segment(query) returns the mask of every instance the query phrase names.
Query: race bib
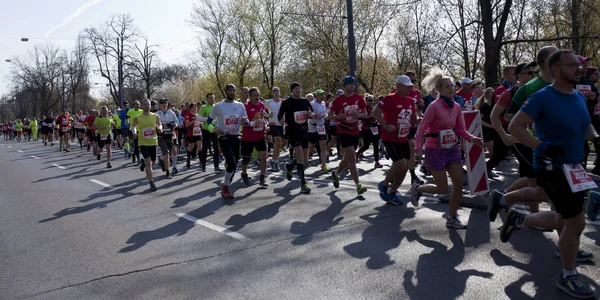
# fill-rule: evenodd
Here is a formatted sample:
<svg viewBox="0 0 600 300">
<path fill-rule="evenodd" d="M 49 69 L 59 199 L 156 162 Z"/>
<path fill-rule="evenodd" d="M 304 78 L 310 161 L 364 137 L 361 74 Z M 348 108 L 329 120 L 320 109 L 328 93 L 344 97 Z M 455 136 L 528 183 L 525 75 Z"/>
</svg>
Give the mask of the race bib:
<svg viewBox="0 0 600 300">
<path fill-rule="evenodd" d="M 154 138 L 155 129 L 153 128 L 145 128 L 141 131 L 143 132 L 143 137 L 146 139 L 150 139 Z"/>
<path fill-rule="evenodd" d="M 194 136 L 200 136 L 202 135 L 201 128 L 201 121 L 195 121 L 194 124 L 192 132 L 193 137 Z"/>
<path fill-rule="evenodd" d="M 224 122 L 227 129 L 227 133 L 235 133 L 239 132 L 239 117 L 236 115 L 227 115 L 225 116 L 224 117 Z"/>
<path fill-rule="evenodd" d="M 410 124 L 405 123 L 401 123 L 399 124 L 398 125 L 398 137 L 400 138 L 404 138 L 408 136 L 410 131 Z"/>
<path fill-rule="evenodd" d="M 594 109 L 594 115 L 600 115 L 600 103 L 596 105 Z"/>
<path fill-rule="evenodd" d="M 593 91 L 592 90 L 590 85 L 576 85 L 576 89 L 584 95 L 586 95 Z"/>
<path fill-rule="evenodd" d="M 108 138 L 108 134 L 100 134 L 100 140 L 102 141 L 106 141 Z"/>
<path fill-rule="evenodd" d="M 294 112 L 294 117 L 296 125 L 297 124 L 302 124 L 306 123 L 307 119 L 307 111 L 296 111 L 298 112 Z"/>
<path fill-rule="evenodd" d="M 351 114 L 358 111 L 358 105 L 351 105 L 344 107 L 344 112 L 346 116 L 346 121 L 348 122 L 352 122 L 357 120 L 355 118 L 351 116 Z"/>
<path fill-rule="evenodd" d="M 62 126 L 61 128 L 62 132 L 68 132 L 69 130 L 68 126 Z"/>
<path fill-rule="evenodd" d="M 453 147 L 457 142 L 457 137 L 453 130 L 451 129 L 446 129 L 448 130 L 444 130 L 440 131 L 439 135 L 440 141 L 440 145 L 442 149 L 449 149 Z"/>
<path fill-rule="evenodd" d="M 583 168 L 581 164 L 571 165 L 565 164 L 563 166 L 563 170 L 572 191 L 574 193 L 595 188 L 598 188 L 594 181 L 589 175 L 587 171 Z"/>
<path fill-rule="evenodd" d="M 324 125 L 318 125 L 316 126 L 317 130 L 317 133 L 320 135 L 326 135 L 326 129 Z"/>
<path fill-rule="evenodd" d="M 378 126 L 371 126 L 370 129 L 373 135 L 378 135 L 379 133 Z"/>
<path fill-rule="evenodd" d="M 172 133 L 172 128 L 169 128 L 167 123 L 163 123 L 163 131 L 162 129 L 163 134 L 167 135 L 171 135 Z"/>
<path fill-rule="evenodd" d="M 264 124 L 262 120 L 258 120 L 254 122 L 253 131 L 259 132 L 260 131 L 264 131 Z"/>
</svg>

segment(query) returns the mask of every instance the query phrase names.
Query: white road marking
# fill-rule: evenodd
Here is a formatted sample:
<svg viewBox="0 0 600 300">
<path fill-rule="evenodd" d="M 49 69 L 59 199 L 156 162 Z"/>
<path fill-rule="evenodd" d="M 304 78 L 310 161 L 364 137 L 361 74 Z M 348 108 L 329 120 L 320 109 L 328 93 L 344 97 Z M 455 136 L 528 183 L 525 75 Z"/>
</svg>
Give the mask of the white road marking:
<svg viewBox="0 0 600 300">
<path fill-rule="evenodd" d="M 239 233 L 230 230 L 199 219 L 183 213 L 176 213 L 176 215 L 180 218 L 182 218 L 192 222 L 198 225 L 200 225 L 210 229 L 224 234 L 227 235 L 232 238 L 242 241 L 247 241 L 251 239 Z"/>
<path fill-rule="evenodd" d="M 60 169 L 64 170 L 67 168 L 62 166 L 61 166 L 57 164 L 52 164 L 52 166 L 54 166 Z"/>
<path fill-rule="evenodd" d="M 17 152 L 23 153 L 23 151 L 21 150 L 17 150 Z"/>
<path fill-rule="evenodd" d="M 12 146 L 8 146 L 8 148 L 12 148 Z"/>
<path fill-rule="evenodd" d="M 39 159 L 39 157 L 35 156 L 30 156 L 30 157 L 35 159 Z"/>
<path fill-rule="evenodd" d="M 106 188 L 112 188 L 112 186 L 108 184 L 95 179 L 90 179 L 90 181 Z"/>
<path fill-rule="evenodd" d="M 6 144 L 1 144 L 1 146 L 4 146 Z"/>
</svg>

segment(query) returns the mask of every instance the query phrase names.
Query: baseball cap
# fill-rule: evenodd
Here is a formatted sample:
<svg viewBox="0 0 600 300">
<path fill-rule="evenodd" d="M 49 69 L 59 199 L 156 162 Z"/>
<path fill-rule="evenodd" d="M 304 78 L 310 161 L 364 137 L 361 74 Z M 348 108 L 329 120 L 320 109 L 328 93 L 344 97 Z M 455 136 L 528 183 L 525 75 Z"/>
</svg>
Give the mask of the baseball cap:
<svg viewBox="0 0 600 300">
<path fill-rule="evenodd" d="M 586 58 L 580 55 L 577 55 L 579 62 L 580 64 L 581 62 L 581 64 L 591 60 L 591 58 Z"/>
<path fill-rule="evenodd" d="M 404 75 L 399 75 L 396 80 L 396 84 L 401 84 L 405 86 L 414 86 L 414 85 L 411 81 L 411 80 L 408 76 Z"/>
<path fill-rule="evenodd" d="M 586 71 L 586 74 L 589 76 L 594 73 L 598 71 L 598 69 L 592 67 L 588 67 Z"/>
<path fill-rule="evenodd" d="M 463 84 L 469 84 L 473 83 L 473 80 L 467 77 L 464 77 L 460 82 L 461 86 Z"/>
<path fill-rule="evenodd" d="M 321 94 L 326 92 L 322 89 L 319 89 L 314 92 L 317 94 Z"/>
<path fill-rule="evenodd" d="M 340 96 L 340 95 L 344 94 L 344 91 L 340 89 L 339 88 L 336 92 L 336 96 Z"/>
<path fill-rule="evenodd" d="M 352 76 L 346 76 L 343 80 L 343 86 L 345 86 L 349 84 L 354 84 L 356 81 L 354 77 Z"/>
<path fill-rule="evenodd" d="M 272 90 L 272 92 L 280 92 L 280 88 L 278 87 L 273 87 Z"/>
<path fill-rule="evenodd" d="M 523 63 L 519 64 L 516 66 L 514 74 L 515 76 L 519 74 L 523 70 L 528 68 L 535 67 L 537 66 L 537 62 L 533 62 L 529 63 Z"/>
</svg>

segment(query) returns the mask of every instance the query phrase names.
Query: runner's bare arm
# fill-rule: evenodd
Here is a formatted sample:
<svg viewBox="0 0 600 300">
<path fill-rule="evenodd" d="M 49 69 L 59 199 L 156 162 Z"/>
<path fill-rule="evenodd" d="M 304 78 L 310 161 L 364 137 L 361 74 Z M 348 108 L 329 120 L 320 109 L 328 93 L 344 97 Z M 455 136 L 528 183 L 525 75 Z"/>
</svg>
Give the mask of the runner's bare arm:
<svg viewBox="0 0 600 300">
<path fill-rule="evenodd" d="M 526 113 L 519 111 L 513 118 L 508 128 L 512 135 L 523 144 L 532 149 L 536 149 L 542 142 L 530 134 L 527 130 L 527 126 L 533 122 L 533 119 Z"/>
</svg>

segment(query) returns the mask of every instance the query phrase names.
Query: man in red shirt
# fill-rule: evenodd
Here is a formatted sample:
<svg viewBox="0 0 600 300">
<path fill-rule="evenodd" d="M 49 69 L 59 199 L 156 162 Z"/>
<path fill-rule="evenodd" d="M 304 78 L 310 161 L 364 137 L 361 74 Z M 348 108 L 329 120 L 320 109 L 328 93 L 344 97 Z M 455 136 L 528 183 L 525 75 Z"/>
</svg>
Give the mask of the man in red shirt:
<svg viewBox="0 0 600 300">
<path fill-rule="evenodd" d="M 62 151 L 64 149 L 65 152 L 69 152 L 68 147 L 69 149 L 69 137 L 70 121 L 70 117 L 66 109 L 62 109 L 63 114 L 57 117 L 56 122 L 59 126 L 59 132 L 60 142 L 59 151 Z"/>
<path fill-rule="evenodd" d="M 355 152 L 358 145 L 359 136 L 358 119 L 366 117 L 366 103 L 363 97 L 359 94 L 355 93 L 356 82 L 353 76 L 348 76 L 343 79 L 344 93 L 333 100 L 328 116 L 329 120 L 337 120 L 339 123 L 337 127 L 337 134 L 341 145 L 343 157 L 338 166 L 337 170 L 332 171 L 332 178 L 334 187 L 339 188 L 339 174 L 348 168 L 357 187 L 357 192 L 360 196 L 368 190 L 359 183 L 359 174 L 356 165 L 356 161 Z"/>
<path fill-rule="evenodd" d="M 408 76 L 403 75 L 396 78 L 396 92 L 385 96 L 377 105 L 373 113 L 376 120 L 382 125 L 381 138 L 386 149 L 393 163 L 384 180 L 378 184 L 381 199 L 387 202 L 399 205 L 403 204 L 397 192 L 405 177 L 408 169 L 408 161 L 411 154 L 409 142 L 410 130 L 415 127 L 417 119 L 417 109 L 414 101 L 410 96 L 410 92 L 414 85 Z"/>
<path fill-rule="evenodd" d="M 473 96 L 471 85 L 474 81 L 467 77 L 466 77 L 461 80 L 460 85 L 461 88 L 455 94 L 463 98 L 463 111 L 470 111 L 474 109 Z"/>
<path fill-rule="evenodd" d="M 266 162 L 266 154 L 267 146 L 265 138 L 265 130 L 267 130 L 267 125 L 268 121 L 265 117 L 266 108 L 263 103 L 259 101 L 260 95 L 260 91 L 256 86 L 249 89 L 249 100 L 244 104 L 248 117 L 249 123 L 242 128 L 242 145 L 241 149 L 242 159 L 242 170 L 241 174 L 243 185 L 247 187 L 250 185 L 249 178 L 247 172 L 248 165 L 250 162 L 254 148 L 259 152 L 260 172 L 259 186 L 265 189 L 268 185 L 265 180 L 267 163 Z"/>
<path fill-rule="evenodd" d="M 517 78 L 515 74 L 515 72 L 516 66 L 512 65 L 508 66 L 506 66 L 503 70 L 503 81 L 501 85 L 497 88 L 496 89 L 493 95 L 493 99 L 494 103 L 496 103 L 500 100 L 500 96 L 506 91 L 508 90 L 515 85 Z"/>
<path fill-rule="evenodd" d="M 195 145 L 197 147 L 198 159 L 200 159 L 202 150 L 202 123 L 199 118 L 198 109 L 198 105 L 195 103 L 190 103 L 189 108 L 184 115 L 184 125 L 187 129 L 187 136 L 186 141 L 188 146 L 187 149 L 187 155 L 186 166 L 189 170 L 191 167 L 191 159 L 193 150 Z M 201 163 L 200 165 L 201 169 L 202 167 Z"/>
<path fill-rule="evenodd" d="M 413 99 L 414 104 L 417 109 L 416 113 L 417 119 L 417 126 L 413 127 L 410 132 L 409 137 L 409 148 L 410 152 L 409 161 L 409 168 L 411 176 L 411 183 L 417 183 L 422 184 L 425 182 L 417 176 L 415 170 L 416 164 L 415 159 L 415 155 L 414 151 L 415 147 L 414 137 L 416 133 L 418 125 L 422 116 L 422 111 L 424 107 L 424 102 L 422 98 L 421 91 L 416 88 L 417 80 L 415 72 L 408 72 L 404 74 L 409 78 L 412 85 L 409 92 L 408 97 Z"/>
<path fill-rule="evenodd" d="M 96 117 L 96 112 L 93 108 L 92 110 L 90 110 L 88 114 L 84 120 L 84 124 L 86 128 L 86 135 L 88 139 L 87 151 L 90 151 L 90 146 L 93 146 L 94 151 L 94 155 L 96 155 L 95 131 L 92 127 Z"/>
</svg>

